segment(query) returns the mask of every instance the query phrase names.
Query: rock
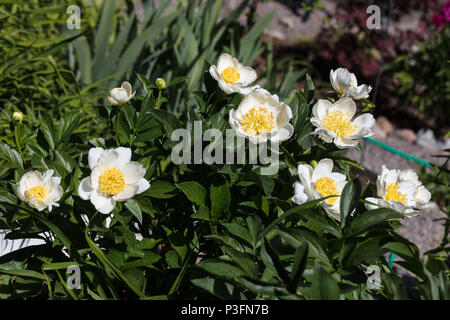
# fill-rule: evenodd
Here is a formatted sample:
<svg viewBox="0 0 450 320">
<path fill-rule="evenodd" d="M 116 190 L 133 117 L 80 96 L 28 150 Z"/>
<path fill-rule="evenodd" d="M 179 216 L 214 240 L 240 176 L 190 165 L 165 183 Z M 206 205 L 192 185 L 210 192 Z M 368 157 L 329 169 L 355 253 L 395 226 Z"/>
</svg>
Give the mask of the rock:
<svg viewBox="0 0 450 320">
<path fill-rule="evenodd" d="M 394 131 L 394 127 L 392 123 L 385 117 L 383 116 L 381 116 L 377 118 L 376 122 L 379 127 L 387 134 L 389 134 L 393 132 Z"/>
<path fill-rule="evenodd" d="M 416 141 L 416 134 L 410 129 L 398 129 L 393 132 L 393 134 L 396 136 L 412 144 L 413 143 Z"/>
<path fill-rule="evenodd" d="M 432 130 L 430 129 L 421 129 L 417 134 L 416 140 L 416 144 L 422 147 L 427 148 L 439 148 L 439 146 L 437 141 Z"/>
<path fill-rule="evenodd" d="M 439 138 L 437 142 L 438 145 L 440 149 L 450 149 L 450 138 Z"/>
<path fill-rule="evenodd" d="M 288 17 L 281 17 L 280 19 L 280 23 L 285 27 L 290 28 L 294 28 L 295 24 L 292 18 Z"/>
<path fill-rule="evenodd" d="M 374 124 L 371 129 L 374 134 L 373 138 L 379 140 L 384 140 L 386 138 L 387 134 L 379 127 L 377 123 L 374 123 Z"/>
</svg>

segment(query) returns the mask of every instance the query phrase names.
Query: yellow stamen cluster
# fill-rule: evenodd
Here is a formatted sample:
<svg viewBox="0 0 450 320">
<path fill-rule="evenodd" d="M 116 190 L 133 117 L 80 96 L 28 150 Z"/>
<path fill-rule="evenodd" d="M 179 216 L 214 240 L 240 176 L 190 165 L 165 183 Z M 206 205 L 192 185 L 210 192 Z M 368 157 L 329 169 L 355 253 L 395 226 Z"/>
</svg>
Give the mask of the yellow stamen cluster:
<svg viewBox="0 0 450 320">
<path fill-rule="evenodd" d="M 242 130 L 248 134 L 254 136 L 259 135 L 263 133 L 270 132 L 274 129 L 274 117 L 272 113 L 265 108 L 258 106 L 253 106 L 240 120 Z"/>
<path fill-rule="evenodd" d="M 339 137 L 344 138 L 352 134 L 359 126 L 351 122 L 350 117 L 348 113 L 337 110 L 330 113 L 325 116 L 322 121 L 322 125 L 325 129 L 333 131 Z"/>
<path fill-rule="evenodd" d="M 391 201 L 389 200 L 396 201 L 402 203 L 406 205 L 407 200 L 407 196 L 404 194 L 399 192 L 399 187 L 400 187 L 398 183 L 397 184 L 391 183 L 386 186 L 385 195 L 385 201 Z"/>
<path fill-rule="evenodd" d="M 317 192 L 321 194 L 324 198 L 325 197 L 333 195 L 337 195 L 340 193 L 339 192 L 333 179 L 332 179 L 328 177 L 323 177 L 321 178 L 320 178 L 314 183 L 316 187 Z M 333 205 L 337 200 L 339 198 L 335 197 L 332 197 L 325 200 L 327 204 Z"/>
<path fill-rule="evenodd" d="M 233 67 L 227 67 L 226 70 L 225 68 L 221 74 L 221 77 L 228 83 L 235 83 L 240 79 L 240 75 L 237 69 Z"/>
<path fill-rule="evenodd" d="M 45 199 L 46 195 L 46 190 L 44 186 L 42 185 L 38 186 L 36 186 L 29 189 L 28 191 L 28 195 L 29 199 L 32 199 L 34 196 L 38 202 L 42 201 Z"/>
<path fill-rule="evenodd" d="M 116 195 L 122 191 L 126 186 L 125 180 L 122 171 L 114 167 L 104 170 L 99 179 L 99 188 L 102 193 L 109 196 Z"/>
</svg>

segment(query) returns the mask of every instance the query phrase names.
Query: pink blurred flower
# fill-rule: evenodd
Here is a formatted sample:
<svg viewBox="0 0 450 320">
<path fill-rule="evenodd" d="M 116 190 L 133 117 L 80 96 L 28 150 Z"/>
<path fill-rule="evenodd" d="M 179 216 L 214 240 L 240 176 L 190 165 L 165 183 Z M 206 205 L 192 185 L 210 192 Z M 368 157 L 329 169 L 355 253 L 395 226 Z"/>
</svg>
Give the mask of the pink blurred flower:
<svg viewBox="0 0 450 320">
<path fill-rule="evenodd" d="M 439 13 L 436 14 L 432 16 L 433 22 L 434 25 L 440 28 L 444 26 L 446 22 L 446 20 L 443 14 Z"/>
<path fill-rule="evenodd" d="M 448 1 L 443 7 L 442 9 L 443 15 L 445 18 L 445 19 L 447 22 L 450 21 L 450 1 Z"/>
</svg>

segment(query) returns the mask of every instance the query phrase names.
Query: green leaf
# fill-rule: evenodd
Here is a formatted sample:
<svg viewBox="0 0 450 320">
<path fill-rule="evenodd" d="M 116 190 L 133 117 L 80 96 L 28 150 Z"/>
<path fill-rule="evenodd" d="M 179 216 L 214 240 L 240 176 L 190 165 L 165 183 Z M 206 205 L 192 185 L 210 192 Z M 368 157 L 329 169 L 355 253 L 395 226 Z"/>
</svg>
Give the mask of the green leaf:
<svg viewBox="0 0 450 320">
<path fill-rule="evenodd" d="M 292 208 L 285 212 L 269 224 L 259 236 L 260 239 L 276 226 L 279 223 L 283 220 L 290 216 L 290 215 L 300 213 L 302 210 L 310 208 L 315 206 L 326 198 L 327 197 L 319 199 L 318 199 L 307 202 L 301 205 L 296 206 Z"/>
<path fill-rule="evenodd" d="M 272 247 L 265 237 L 264 242 L 261 251 L 261 258 L 265 265 L 275 274 L 286 284 L 290 284 L 290 279 L 287 272 L 284 267 L 279 258 L 278 254 Z"/>
<path fill-rule="evenodd" d="M 23 169 L 23 162 L 20 154 L 16 150 L 12 148 L 8 145 L 4 143 L 0 143 L 0 158 L 5 160 L 8 161 L 8 166 L 12 168 L 19 168 Z"/>
<path fill-rule="evenodd" d="M 303 242 L 300 246 L 296 248 L 295 253 L 294 262 L 292 267 L 292 271 L 291 280 L 289 286 L 290 291 L 292 292 L 296 292 L 296 289 L 299 283 L 301 277 L 305 269 L 307 261 L 308 249 L 308 244 Z"/>
<path fill-rule="evenodd" d="M 69 136 L 72 132 L 74 130 L 78 127 L 81 116 L 81 112 L 77 111 L 76 111 L 63 116 L 58 125 L 55 136 L 55 143 L 57 144 L 62 141 Z"/>
<path fill-rule="evenodd" d="M 314 84 L 311 78 L 307 72 L 306 77 L 306 88 L 305 88 L 307 99 L 308 104 L 309 102 L 310 104 L 314 97 L 314 92 L 315 88 Z"/>
<path fill-rule="evenodd" d="M 231 258 L 233 262 L 237 264 L 247 275 L 251 277 L 255 277 L 257 276 L 258 268 L 257 264 L 250 258 L 250 256 L 244 253 L 238 251 L 230 247 L 226 246 L 222 248 L 225 253 L 226 254 Z"/>
<path fill-rule="evenodd" d="M 314 271 L 312 283 L 312 287 L 314 294 L 313 299 L 326 300 L 340 300 L 340 292 L 338 284 L 336 280 L 320 265 L 316 263 L 316 267 Z"/>
<path fill-rule="evenodd" d="M 347 217 L 353 210 L 357 205 L 359 201 L 361 192 L 361 186 L 360 181 L 356 179 L 353 181 L 348 181 L 343 190 L 341 194 L 340 200 L 341 230 L 345 225 Z"/>
<path fill-rule="evenodd" d="M 146 190 L 142 195 L 143 195 L 155 198 L 163 199 L 167 199 L 172 197 L 176 194 L 170 194 L 170 193 L 177 188 L 174 185 L 167 181 L 163 180 L 158 180 L 156 181 L 152 181 L 149 189 Z"/>
<path fill-rule="evenodd" d="M 42 115 L 41 113 L 41 120 L 40 129 L 48 143 L 50 149 L 55 149 L 55 140 L 54 135 L 56 131 L 54 127 L 53 122 L 49 115 L 47 113 L 43 113 Z"/>
<path fill-rule="evenodd" d="M 252 240 L 251 236 L 249 232 L 246 228 L 242 226 L 237 223 L 222 223 L 223 226 L 226 227 L 229 232 L 233 235 L 242 239 L 248 243 L 248 244 L 252 244 Z"/>
<path fill-rule="evenodd" d="M 104 265 L 110 267 L 113 272 L 117 278 L 121 280 L 137 295 L 141 298 L 145 298 L 146 297 L 144 293 L 142 293 L 140 289 L 136 287 L 134 283 L 129 280 L 125 274 L 124 274 L 109 260 L 103 252 L 90 238 L 86 229 L 85 233 L 85 237 L 89 246 L 97 257 Z"/>
<path fill-rule="evenodd" d="M 228 186 L 225 182 L 224 184 L 218 186 L 212 185 L 210 187 L 211 210 L 211 217 L 214 219 L 219 219 L 228 209 L 231 199 L 230 192 Z"/>
<path fill-rule="evenodd" d="M 190 281 L 196 286 L 207 291 L 216 297 L 220 299 L 229 300 L 238 300 L 242 299 L 242 297 L 238 290 L 231 284 L 218 279 L 208 278 L 203 278 L 199 279 L 194 279 Z"/>
<path fill-rule="evenodd" d="M 402 214 L 394 210 L 387 208 L 380 208 L 378 209 L 370 210 L 363 213 L 359 215 L 352 219 L 348 225 L 344 229 L 344 237 L 348 238 L 352 236 L 357 235 L 369 229 L 373 226 L 377 224 L 391 220 L 396 219 L 402 218 L 403 216 Z"/>
<path fill-rule="evenodd" d="M 199 262 L 196 266 L 216 276 L 226 278 L 233 279 L 237 277 L 242 276 L 245 274 L 240 268 L 230 264 L 217 259 L 210 259 L 204 260 Z"/>
<path fill-rule="evenodd" d="M 139 223 L 143 224 L 142 223 L 142 212 L 137 201 L 133 199 L 130 199 L 125 202 L 125 207 L 138 219 Z"/>
<path fill-rule="evenodd" d="M 40 273 L 30 270 L 8 270 L 0 269 L 0 273 L 7 274 L 15 276 L 24 277 L 28 277 L 43 280 L 47 280 L 47 277 L 44 275 Z"/>
<path fill-rule="evenodd" d="M 293 126 L 294 126 L 295 132 L 300 132 L 301 129 L 303 124 L 306 120 L 307 117 L 309 113 L 309 109 L 307 101 L 305 96 L 303 92 L 297 90 L 294 97 L 294 101 L 291 105 L 293 116 L 291 121 Z"/>
<path fill-rule="evenodd" d="M 200 206 L 204 206 L 206 198 L 207 192 L 203 186 L 198 183 L 194 181 L 189 181 L 191 182 L 183 182 L 176 184 L 176 187 L 181 190 L 190 201 Z"/>
</svg>

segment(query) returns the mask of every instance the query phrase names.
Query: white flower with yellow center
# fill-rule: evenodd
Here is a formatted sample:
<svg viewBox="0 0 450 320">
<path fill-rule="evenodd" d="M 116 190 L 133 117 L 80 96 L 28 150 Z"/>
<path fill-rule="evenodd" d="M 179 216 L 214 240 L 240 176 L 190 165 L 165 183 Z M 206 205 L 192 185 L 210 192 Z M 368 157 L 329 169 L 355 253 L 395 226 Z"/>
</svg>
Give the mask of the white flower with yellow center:
<svg viewBox="0 0 450 320">
<path fill-rule="evenodd" d="M 340 195 L 347 182 L 346 180 L 346 176 L 337 172 L 332 172 L 333 168 L 333 161 L 330 159 L 321 159 L 314 169 L 308 164 L 302 164 L 298 166 L 298 172 L 300 180 L 295 182 L 294 187 L 294 196 L 291 198 L 293 203 L 299 204 L 299 205 L 309 201 L 329 196 L 332 196 L 321 202 L 321 205 L 329 215 L 339 221 L 340 221 Z"/>
<path fill-rule="evenodd" d="M 91 171 L 91 175 L 83 179 L 80 183 L 78 189 L 78 193 L 81 198 L 85 200 L 90 200 L 91 202 L 99 212 L 106 214 L 110 213 L 114 208 L 116 201 L 125 201 L 131 198 L 135 195 L 143 192 L 149 188 L 150 184 L 144 177 L 146 170 L 140 163 L 131 161 L 131 149 L 120 147 L 119 148 L 106 150 L 99 148 L 91 148 L 89 151 L 88 160 Z"/>
<path fill-rule="evenodd" d="M 369 113 L 364 113 L 353 120 L 356 110 L 356 103 L 350 98 L 346 97 L 334 103 L 334 104 L 327 100 L 321 99 L 313 106 L 313 116 L 311 119 L 312 124 L 317 127 L 314 133 L 319 135 L 321 139 L 328 143 L 333 142 L 338 148 L 343 149 L 357 146 L 357 139 L 373 136 L 371 129 L 375 121 L 374 117 Z"/>
<path fill-rule="evenodd" d="M 265 142 L 268 140 L 275 142 L 285 141 L 291 137 L 294 131 L 293 126 L 288 122 L 292 117 L 292 112 L 289 106 L 284 103 L 280 102 L 277 95 L 271 95 L 267 90 L 261 89 L 256 89 L 242 100 L 237 109 L 230 110 L 229 119 L 229 123 L 237 135 L 247 138 L 255 144 Z"/>
<path fill-rule="evenodd" d="M 383 164 L 382 169 L 382 173 L 378 176 L 376 185 L 377 187 L 377 198 L 373 197 L 369 197 L 364 199 L 374 204 L 364 204 L 368 210 L 375 209 L 379 207 L 386 207 L 391 208 L 407 216 L 413 216 L 419 214 L 424 209 L 428 208 L 430 205 L 431 194 L 422 184 L 419 180 L 417 175 L 412 169 L 402 170 L 389 170 Z"/>
<path fill-rule="evenodd" d="M 330 70 L 330 81 L 333 88 L 341 97 L 349 96 L 357 100 L 361 99 L 368 98 L 372 87 L 364 84 L 359 86 L 356 78 L 355 74 L 351 73 L 345 68 L 339 68 L 336 70 Z"/>
<path fill-rule="evenodd" d="M 124 81 L 121 86 L 120 88 L 113 88 L 110 92 L 108 98 L 109 103 L 113 105 L 119 105 L 123 104 L 127 102 L 134 97 L 136 91 L 132 92 L 132 88 L 130 83 L 126 81 Z"/>
<path fill-rule="evenodd" d="M 251 87 L 249 86 L 256 80 L 257 76 L 256 71 L 250 67 L 245 67 L 229 54 L 223 52 L 219 57 L 217 65 L 212 65 L 209 70 L 212 77 L 217 81 L 220 88 L 228 94 L 236 92 L 246 95 L 253 91 L 255 89 L 260 87 L 258 85 Z"/>
<path fill-rule="evenodd" d="M 31 207 L 41 211 L 47 207 L 51 213 L 53 207 L 59 207 L 58 201 L 60 200 L 63 194 L 63 190 L 60 185 L 61 179 L 60 177 L 53 177 L 54 170 L 46 170 L 43 175 L 38 171 L 30 171 L 24 174 L 20 180 L 16 192 L 20 200 L 24 201 Z"/>
</svg>

